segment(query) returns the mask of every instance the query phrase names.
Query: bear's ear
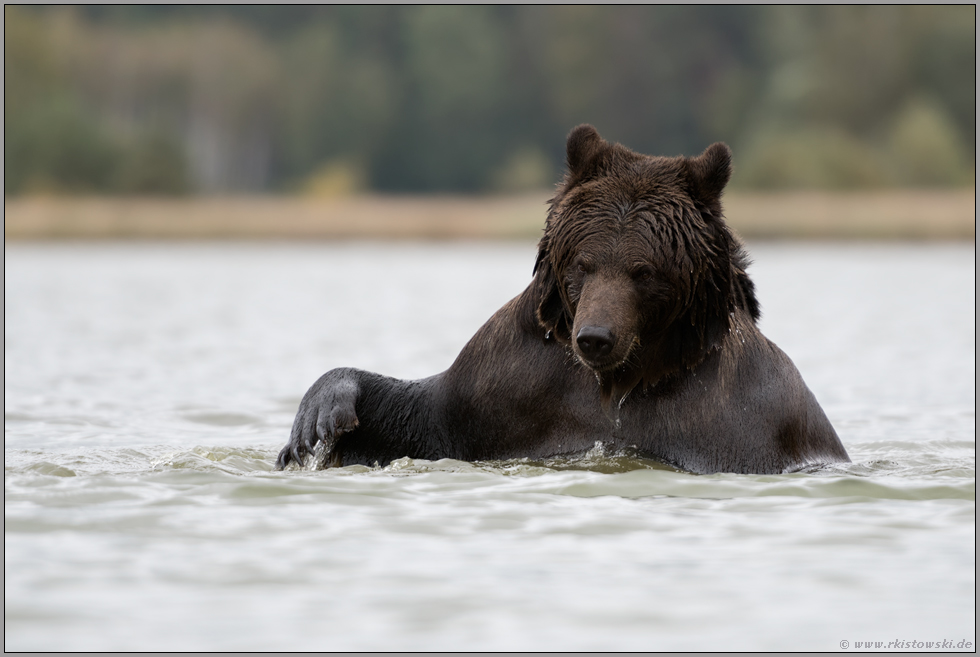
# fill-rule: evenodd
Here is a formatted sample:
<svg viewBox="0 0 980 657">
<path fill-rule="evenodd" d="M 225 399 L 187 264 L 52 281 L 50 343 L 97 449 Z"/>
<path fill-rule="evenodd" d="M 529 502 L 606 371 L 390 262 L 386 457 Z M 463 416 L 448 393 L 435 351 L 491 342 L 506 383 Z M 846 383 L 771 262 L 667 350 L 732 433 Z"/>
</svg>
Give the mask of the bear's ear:
<svg viewBox="0 0 980 657">
<path fill-rule="evenodd" d="M 710 207 L 720 206 L 721 193 L 732 175 L 732 154 L 730 149 L 725 143 L 717 142 L 708 147 L 700 156 L 687 159 L 688 170 L 692 196 L 697 200 Z"/>
<path fill-rule="evenodd" d="M 593 126 L 586 124 L 582 124 L 573 129 L 568 136 L 566 146 L 567 163 L 570 177 L 574 179 L 584 178 L 592 168 L 592 164 L 598 154 L 607 148 L 609 144 L 602 138 Z"/>
</svg>

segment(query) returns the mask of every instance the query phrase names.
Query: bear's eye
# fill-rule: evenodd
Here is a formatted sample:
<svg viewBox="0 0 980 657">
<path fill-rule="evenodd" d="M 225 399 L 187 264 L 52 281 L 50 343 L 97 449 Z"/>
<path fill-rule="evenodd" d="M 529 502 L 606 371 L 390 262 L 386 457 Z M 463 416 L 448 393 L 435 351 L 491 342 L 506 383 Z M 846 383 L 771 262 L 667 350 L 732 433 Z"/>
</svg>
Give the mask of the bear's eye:
<svg viewBox="0 0 980 657">
<path fill-rule="evenodd" d="M 633 279 L 638 282 L 644 283 L 653 280 L 655 274 L 653 268 L 649 266 L 642 266 L 633 270 L 631 274 Z"/>
<path fill-rule="evenodd" d="M 593 272 L 594 268 L 591 263 L 583 259 L 579 259 L 575 261 L 573 269 L 576 274 L 581 275 L 589 274 Z"/>
</svg>

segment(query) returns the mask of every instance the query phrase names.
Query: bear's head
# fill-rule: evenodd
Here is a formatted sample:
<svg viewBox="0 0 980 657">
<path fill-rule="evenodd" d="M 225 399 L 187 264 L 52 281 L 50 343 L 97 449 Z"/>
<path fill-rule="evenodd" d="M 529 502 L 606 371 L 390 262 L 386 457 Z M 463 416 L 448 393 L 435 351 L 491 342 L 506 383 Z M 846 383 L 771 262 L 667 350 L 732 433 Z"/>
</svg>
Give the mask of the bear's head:
<svg viewBox="0 0 980 657">
<path fill-rule="evenodd" d="M 759 311 L 752 284 L 745 272 L 747 261 L 740 244 L 722 219 L 720 196 L 731 175 L 731 151 L 724 143 L 711 144 L 699 157 L 651 157 L 605 141 L 591 125 L 575 127 L 567 139 L 567 173 L 550 204 L 546 228 L 539 245 L 533 284 L 538 299 L 537 320 L 555 339 L 570 346 L 578 360 L 598 376 L 603 409 L 615 420 L 620 402 L 637 384 L 656 385 L 660 380 L 698 365 L 728 335 L 732 313 L 740 307 L 757 320 Z"/>
</svg>

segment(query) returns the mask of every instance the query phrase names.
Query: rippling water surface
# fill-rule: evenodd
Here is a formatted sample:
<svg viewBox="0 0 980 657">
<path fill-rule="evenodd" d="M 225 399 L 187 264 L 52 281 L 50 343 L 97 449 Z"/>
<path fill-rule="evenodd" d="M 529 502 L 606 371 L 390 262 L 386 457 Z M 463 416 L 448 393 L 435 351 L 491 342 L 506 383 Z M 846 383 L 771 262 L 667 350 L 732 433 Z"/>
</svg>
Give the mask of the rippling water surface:
<svg viewBox="0 0 980 657">
<path fill-rule="evenodd" d="M 975 268 L 973 245 L 750 244 L 766 334 L 793 358 L 837 429 L 854 462 L 845 466 L 780 476 L 690 475 L 598 447 L 577 459 L 476 463 L 399 460 L 387 467 L 278 472 L 272 469 L 303 391 L 325 370 L 345 364 L 412 379 L 444 370 L 477 327 L 528 283 L 534 255 L 532 244 L 318 244 L 314 245 L 16 244 L 5 247 L 5 649 L 10 650 L 619 650 L 700 649 L 833 650 L 844 641 L 975 641 Z"/>
</svg>

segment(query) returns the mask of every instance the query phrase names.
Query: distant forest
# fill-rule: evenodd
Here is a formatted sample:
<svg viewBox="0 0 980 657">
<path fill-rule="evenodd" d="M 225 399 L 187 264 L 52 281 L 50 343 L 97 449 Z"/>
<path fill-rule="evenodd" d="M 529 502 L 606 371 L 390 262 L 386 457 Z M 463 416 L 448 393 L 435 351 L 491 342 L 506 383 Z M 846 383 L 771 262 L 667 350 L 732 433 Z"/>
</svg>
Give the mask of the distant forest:
<svg viewBox="0 0 980 657">
<path fill-rule="evenodd" d="M 976 76 L 975 6 L 532 6 L 151 6 L 6 7 L 4 11 L 4 193 L 172 194 L 193 193 L 469 193 L 512 192 L 548 188 L 562 174 L 564 136 L 576 124 L 590 122 L 607 138 L 649 154 L 697 154 L 713 141 L 725 141 L 735 149 L 735 186 L 765 189 L 961 186 L 973 184 L 975 174 Z"/>
</svg>

